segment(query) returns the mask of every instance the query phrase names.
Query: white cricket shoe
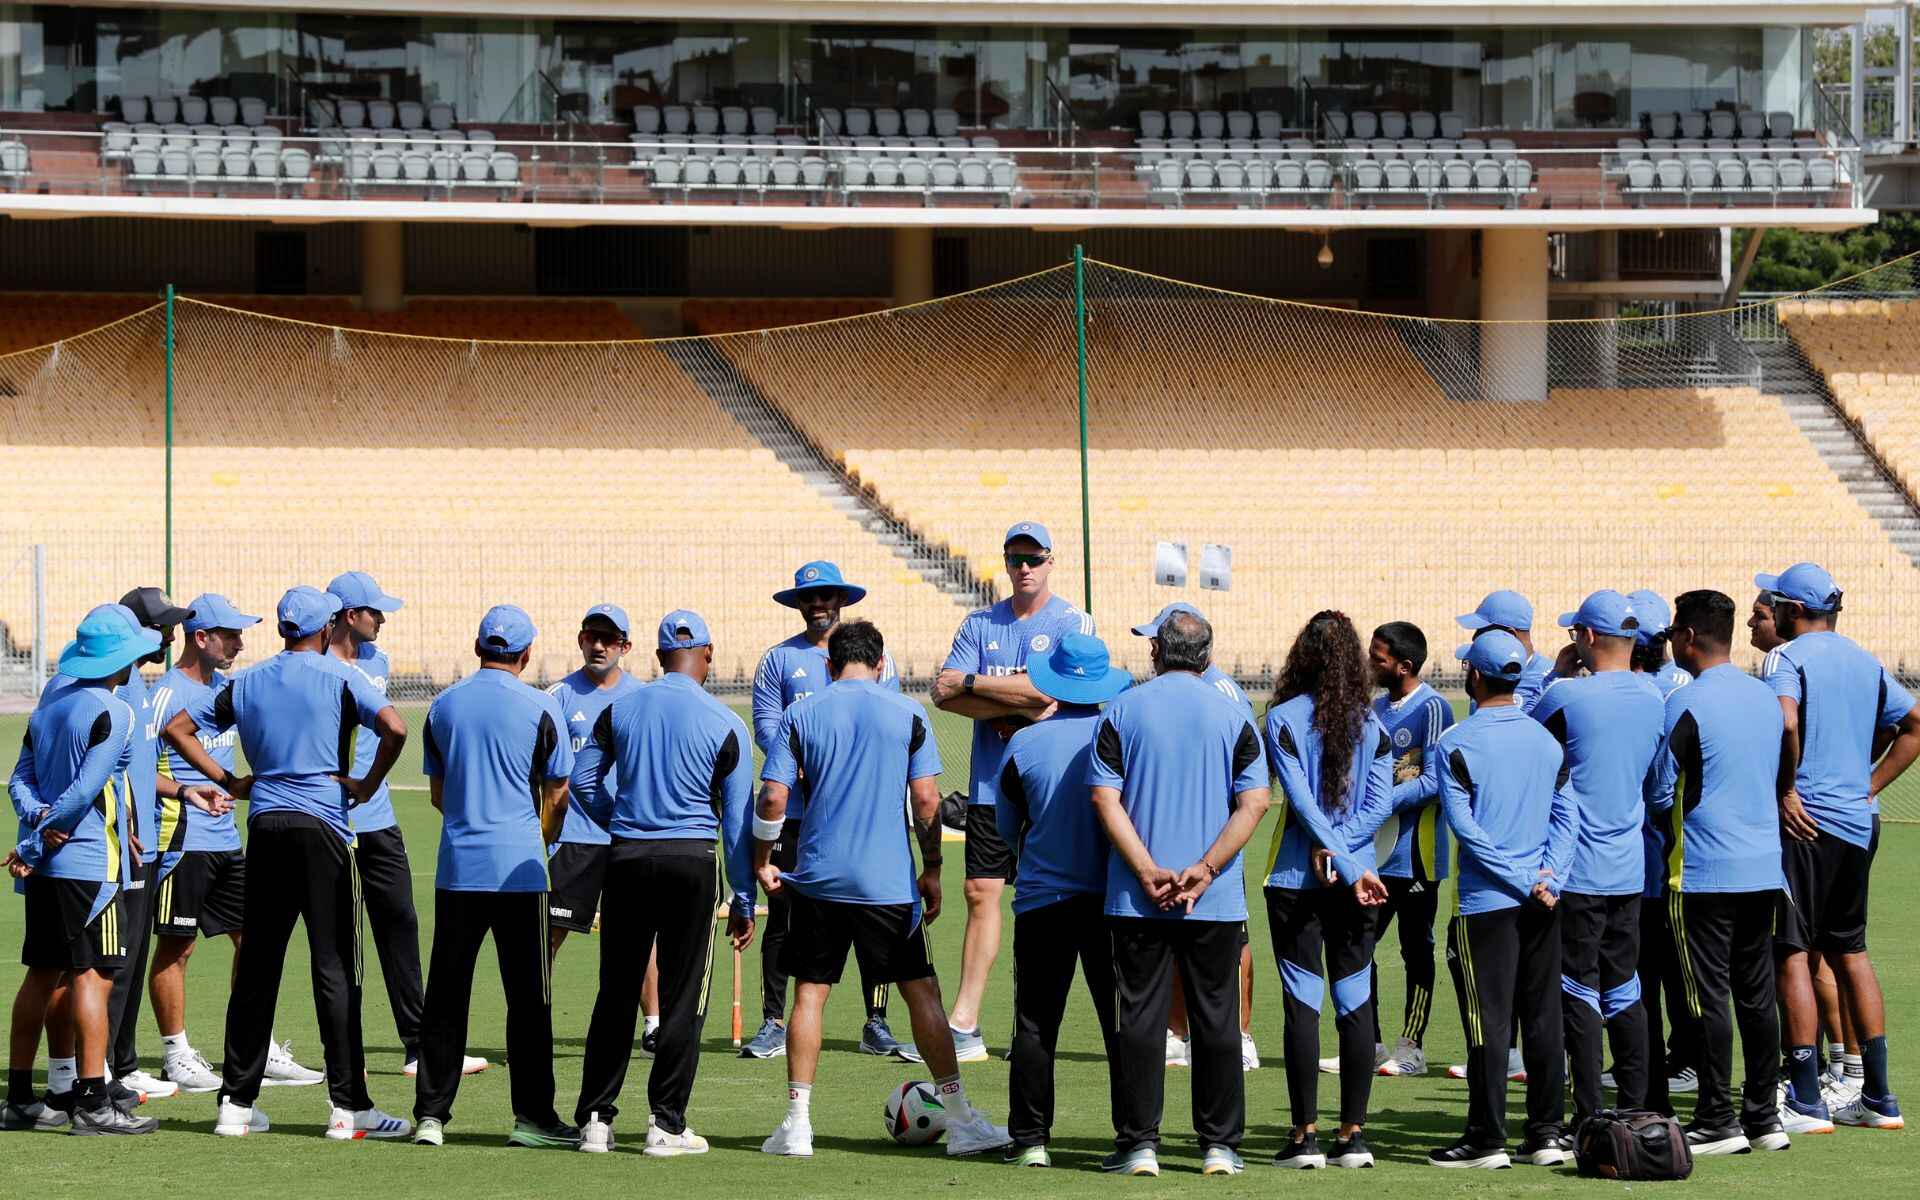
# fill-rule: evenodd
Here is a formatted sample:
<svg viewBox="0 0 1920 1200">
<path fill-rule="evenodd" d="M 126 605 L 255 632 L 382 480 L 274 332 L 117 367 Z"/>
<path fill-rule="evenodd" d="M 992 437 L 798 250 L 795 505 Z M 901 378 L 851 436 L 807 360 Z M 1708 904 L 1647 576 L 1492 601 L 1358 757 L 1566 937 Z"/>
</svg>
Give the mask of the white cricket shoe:
<svg viewBox="0 0 1920 1200">
<path fill-rule="evenodd" d="M 780 1156 L 808 1158 L 813 1157 L 813 1133 L 809 1117 L 788 1113 L 780 1125 L 763 1143 L 761 1149 L 763 1153 Z"/>
<path fill-rule="evenodd" d="M 1332 1056 L 1319 1058 L 1319 1069 L 1321 1073 L 1336 1075 L 1340 1074 L 1340 1057 L 1336 1054 Z M 1374 1055 L 1374 1066 L 1376 1070 L 1390 1057 L 1384 1044 L 1376 1043 Z"/>
<path fill-rule="evenodd" d="M 1427 1065 L 1422 1047 L 1405 1038 L 1400 1038 L 1397 1043 L 1394 1052 L 1377 1068 L 1380 1076 L 1424 1076 L 1427 1072 Z"/>
<path fill-rule="evenodd" d="M 969 1105 L 966 1114 L 959 1120 L 950 1119 L 946 1133 L 946 1152 L 953 1157 L 966 1156 L 1004 1147 L 1012 1141 L 1005 1126 L 994 1125 L 983 1113 Z"/>
<path fill-rule="evenodd" d="M 472 1075 L 487 1070 L 491 1064 L 487 1058 L 463 1054 L 461 1076 Z M 404 1064 L 403 1075 L 409 1078 L 417 1078 L 418 1068 L 418 1059 L 410 1059 Z"/>
<path fill-rule="evenodd" d="M 214 1072 L 206 1059 L 196 1050 L 189 1048 L 166 1057 L 162 1070 L 162 1078 L 176 1085 L 182 1093 L 195 1094 L 217 1091 L 222 1081 L 220 1075 Z"/>
<path fill-rule="evenodd" d="M 1256 1043 L 1250 1032 L 1243 1031 L 1241 1039 L 1241 1054 L 1243 1071 L 1250 1071 L 1259 1069 L 1261 1065 Z"/>
<path fill-rule="evenodd" d="M 238 1137 L 267 1131 L 270 1126 L 268 1116 L 257 1106 L 243 1106 L 223 1100 L 219 1104 L 214 1133 L 219 1136 Z"/>
<path fill-rule="evenodd" d="M 270 1042 L 266 1067 L 262 1081 L 263 1086 L 308 1086 L 323 1083 L 326 1077 L 323 1072 L 310 1069 L 298 1063 L 292 1056 L 290 1040 L 278 1042 Z"/>
<path fill-rule="evenodd" d="M 661 1129 L 655 1124 L 650 1124 L 646 1136 L 646 1144 L 643 1154 L 652 1157 L 668 1157 L 708 1153 L 709 1142 L 688 1127 L 678 1134 L 669 1133 Z"/>
<path fill-rule="evenodd" d="M 1170 1030 L 1166 1033 L 1165 1052 L 1165 1065 L 1186 1067 L 1191 1065 L 1189 1043 Z"/>
<path fill-rule="evenodd" d="M 169 1098 L 178 1094 L 181 1090 L 178 1084 L 163 1078 L 155 1077 L 143 1069 L 137 1069 L 120 1078 L 119 1082 L 128 1089 L 142 1094 L 144 1100 Z"/>
<path fill-rule="evenodd" d="M 590 1112 L 588 1119 L 581 1127 L 581 1139 L 578 1147 L 580 1151 L 592 1153 L 606 1153 L 614 1149 L 616 1143 L 611 1123 L 600 1119 L 597 1112 Z"/>
<path fill-rule="evenodd" d="M 1507 1080 L 1523 1083 L 1528 1079 L 1521 1052 L 1515 1048 L 1510 1050 L 1508 1059 Z M 1447 1069 L 1446 1073 L 1449 1078 L 1463 1080 L 1467 1078 L 1468 1072 L 1466 1064 L 1452 1064 Z"/>
<path fill-rule="evenodd" d="M 410 1121 L 385 1113 L 376 1107 L 356 1112 L 336 1107 L 332 1109 L 325 1136 L 331 1140 L 389 1139 L 409 1137 L 413 1130 Z"/>
</svg>

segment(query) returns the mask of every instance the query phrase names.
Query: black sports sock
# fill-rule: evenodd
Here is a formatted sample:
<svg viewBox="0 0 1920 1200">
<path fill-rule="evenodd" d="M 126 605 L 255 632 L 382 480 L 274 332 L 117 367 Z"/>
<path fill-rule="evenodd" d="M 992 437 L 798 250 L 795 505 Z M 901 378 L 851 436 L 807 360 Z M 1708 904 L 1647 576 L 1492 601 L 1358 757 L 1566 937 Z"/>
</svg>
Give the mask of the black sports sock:
<svg viewBox="0 0 1920 1200">
<path fill-rule="evenodd" d="M 76 1111 L 94 1112 L 107 1107 L 109 1103 L 109 1095 L 105 1076 L 79 1077 L 76 1082 Z"/>
<path fill-rule="evenodd" d="M 24 1107 L 38 1101 L 38 1096 L 33 1087 L 32 1069 L 8 1069 L 8 1083 L 7 1102 Z"/>
</svg>

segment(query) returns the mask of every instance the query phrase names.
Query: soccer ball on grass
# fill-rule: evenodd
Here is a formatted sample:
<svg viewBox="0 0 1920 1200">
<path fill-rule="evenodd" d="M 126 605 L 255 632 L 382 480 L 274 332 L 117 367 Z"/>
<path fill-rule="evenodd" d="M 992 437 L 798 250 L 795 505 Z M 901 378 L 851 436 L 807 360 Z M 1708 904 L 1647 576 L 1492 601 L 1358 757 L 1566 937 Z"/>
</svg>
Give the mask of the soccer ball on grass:
<svg viewBox="0 0 1920 1200">
<path fill-rule="evenodd" d="M 947 1113 L 934 1085 L 925 1081 L 909 1081 L 901 1084 L 889 1094 L 883 1110 L 886 1132 L 899 1144 L 916 1146 L 930 1144 L 938 1140 L 946 1129 Z"/>
</svg>

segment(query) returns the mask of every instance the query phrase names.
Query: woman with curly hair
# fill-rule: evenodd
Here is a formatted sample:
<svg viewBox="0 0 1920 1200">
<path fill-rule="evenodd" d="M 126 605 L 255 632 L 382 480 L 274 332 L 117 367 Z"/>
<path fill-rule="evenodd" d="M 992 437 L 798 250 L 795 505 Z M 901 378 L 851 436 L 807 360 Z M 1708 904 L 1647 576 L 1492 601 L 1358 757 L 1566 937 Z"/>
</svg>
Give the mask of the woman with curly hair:
<svg viewBox="0 0 1920 1200">
<path fill-rule="evenodd" d="M 1285 1056 L 1293 1129 L 1274 1163 L 1285 1168 L 1372 1167 L 1373 1156 L 1362 1135 L 1376 1059 L 1369 1007 L 1374 924 L 1369 910 L 1388 895 L 1374 868 L 1373 834 L 1391 813 L 1392 769 L 1391 742 L 1372 709 L 1362 645 L 1352 622 L 1343 612 L 1317 612 L 1295 638 L 1276 686 L 1265 724 L 1266 752 L 1285 805 L 1271 842 L 1265 894 L 1273 946 L 1284 988 Z M 1320 1013 L 1330 979 L 1340 1046 L 1340 1127 L 1330 1152 L 1323 1152 L 1316 1133 Z"/>
</svg>

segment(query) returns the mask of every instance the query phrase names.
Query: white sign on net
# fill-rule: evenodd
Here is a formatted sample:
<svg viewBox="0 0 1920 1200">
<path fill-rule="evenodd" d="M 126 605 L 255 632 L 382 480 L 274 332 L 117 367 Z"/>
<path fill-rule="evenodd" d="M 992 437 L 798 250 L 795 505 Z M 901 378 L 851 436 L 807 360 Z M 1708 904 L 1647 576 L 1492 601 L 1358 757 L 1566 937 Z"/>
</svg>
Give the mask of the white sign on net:
<svg viewBox="0 0 1920 1200">
<path fill-rule="evenodd" d="M 1186 587 L 1188 576 L 1188 545 L 1183 542 L 1157 542 L 1154 559 L 1155 582 L 1160 585 L 1172 587 Z"/>
<path fill-rule="evenodd" d="M 1228 591 L 1231 586 L 1232 564 L 1232 551 L 1230 546 L 1205 542 L 1202 549 L 1200 572 L 1200 587 L 1207 590 Z"/>
</svg>

